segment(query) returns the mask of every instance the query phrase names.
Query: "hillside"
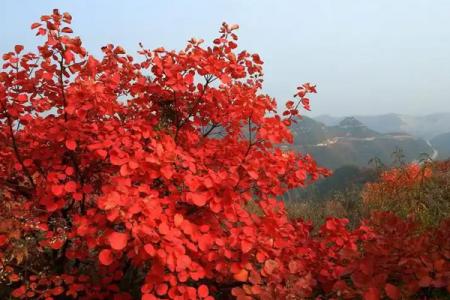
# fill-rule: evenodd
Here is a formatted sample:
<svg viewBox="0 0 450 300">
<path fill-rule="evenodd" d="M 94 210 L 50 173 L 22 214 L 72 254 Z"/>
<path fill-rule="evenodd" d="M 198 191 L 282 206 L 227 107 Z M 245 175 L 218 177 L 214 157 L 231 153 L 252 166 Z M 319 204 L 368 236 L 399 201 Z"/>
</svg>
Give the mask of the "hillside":
<svg viewBox="0 0 450 300">
<path fill-rule="evenodd" d="M 345 165 L 334 170 L 331 176 L 323 178 L 304 188 L 294 189 L 287 192 L 283 197 L 284 200 L 295 201 L 300 199 L 302 200 L 323 201 L 331 198 L 338 193 L 345 193 L 351 191 L 351 190 L 360 191 L 367 182 L 375 181 L 378 175 L 377 169 L 373 168 L 362 168 L 352 165 Z"/>
<path fill-rule="evenodd" d="M 450 132 L 446 132 L 448 133 L 441 134 L 435 137 L 430 141 L 434 148 L 438 151 L 438 155 L 439 159 L 446 159 L 450 158 Z"/>
<path fill-rule="evenodd" d="M 383 134 L 371 129 L 359 120 L 353 117 L 344 118 L 337 124 L 333 126 L 329 126 L 308 117 L 305 117 L 292 127 L 294 134 L 294 145 L 298 150 L 312 154 L 318 162 L 320 164 L 331 169 L 335 169 L 345 165 L 353 165 L 361 167 L 367 166 L 369 161 L 375 157 L 386 163 L 392 162 L 392 153 L 397 149 L 402 149 L 405 161 L 412 161 L 417 159 L 423 153 L 433 154 L 433 150 L 424 139 L 414 137 L 408 134 L 403 133 L 389 134 Z"/>
<path fill-rule="evenodd" d="M 371 115 L 373 116 L 356 115 L 355 118 L 360 121 L 371 129 L 381 133 L 400 132 L 404 132 L 414 136 L 426 139 L 431 139 L 440 134 L 450 132 L 450 113 L 446 112 L 443 113 L 439 113 L 422 116 L 415 116 L 399 114 Z M 346 117 L 336 117 L 328 115 L 322 115 L 314 118 L 316 120 L 323 123 L 328 126 L 335 126 Z"/>
</svg>

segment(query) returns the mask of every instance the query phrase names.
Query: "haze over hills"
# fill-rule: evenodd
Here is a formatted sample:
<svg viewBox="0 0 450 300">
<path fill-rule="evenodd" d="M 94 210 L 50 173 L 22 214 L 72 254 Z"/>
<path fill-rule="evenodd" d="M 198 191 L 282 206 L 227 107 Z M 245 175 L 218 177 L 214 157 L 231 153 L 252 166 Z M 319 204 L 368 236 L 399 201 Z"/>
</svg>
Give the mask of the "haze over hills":
<svg viewBox="0 0 450 300">
<path fill-rule="evenodd" d="M 294 147 L 303 152 L 310 153 L 317 160 L 320 165 L 333 169 L 348 165 L 354 165 L 360 167 L 367 167 L 370 159 L 377 158 L 388 165 L 392 160 L 392 153 L 398 149 L 402 149 L 405 161 L 410 161 L 417 160 L 424 153 L 437 157 L 437 152 L 428 141 L 422 138 L 403 132 L 389 133 L 383 133 L 367 126 L 357 118 L 353 117 L 342 118 L 338 123 L 330 126 L 308 117 L 304 117 L 291 127 L 294 134 Z"/>
<path fill-rule="evenodd" d="M 371 129 L 381 133 L 404 132 L 414 136 L 429 140 L 438 135 L 450 132 L 450 112 L 444 112 L 421 116 L 415 116 L 400 114 L 368 115 L 359 115 L 353 116 L 358 120 Z M 322 115 L 314 118 L 314 119 L 323 123 L 328 126 L 335 126 L 346 117 L 338 117 L 327 115 Z"/>
<path fill-rule="evenodd" d="M 448 132 L 435 136 L 430 142 L 434 148 L 438 151 L 438 158 L 441 159 L 445 159 L 450 158 L 450 132 Z"/>
</svg>

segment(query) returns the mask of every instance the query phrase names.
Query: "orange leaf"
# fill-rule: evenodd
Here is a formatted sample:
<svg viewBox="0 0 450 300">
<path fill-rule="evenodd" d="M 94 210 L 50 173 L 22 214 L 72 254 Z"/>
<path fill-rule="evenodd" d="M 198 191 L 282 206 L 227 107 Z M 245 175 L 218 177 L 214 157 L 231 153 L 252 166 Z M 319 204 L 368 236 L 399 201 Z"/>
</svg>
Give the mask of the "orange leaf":
<svg viewBox="0 0 450 300">
<path fill-rule="evenodd" d="M 241 270 L 233 275 L 234 279 L 241 282 L 246 282 L 248 278 L 248 271 L 244 269 L 241 269 Z"/>
</svg>

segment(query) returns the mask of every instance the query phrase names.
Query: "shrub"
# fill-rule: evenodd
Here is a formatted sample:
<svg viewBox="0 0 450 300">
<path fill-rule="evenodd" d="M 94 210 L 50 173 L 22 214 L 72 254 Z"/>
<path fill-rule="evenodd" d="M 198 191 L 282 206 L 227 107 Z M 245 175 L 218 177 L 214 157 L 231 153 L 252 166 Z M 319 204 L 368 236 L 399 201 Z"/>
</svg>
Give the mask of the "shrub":
<svg viewBox="0 0 450 300">
<path fill-rule="evenodd" d="M 380 180 L 374 183 L 366 184 L 362 194 L 363 200 L 363 204 L 367 214 L 374 210 L 391 211 L 403 217 L 414 216 L 424 227 L 437 225 L 444 219 L 450 215 L 450 172 L 447 166 L 449 162 L 442 162 L 426 163 L 421 166 L 417 164 L 411 164 L 385 171 L 381 176 Z"/>
</svg>

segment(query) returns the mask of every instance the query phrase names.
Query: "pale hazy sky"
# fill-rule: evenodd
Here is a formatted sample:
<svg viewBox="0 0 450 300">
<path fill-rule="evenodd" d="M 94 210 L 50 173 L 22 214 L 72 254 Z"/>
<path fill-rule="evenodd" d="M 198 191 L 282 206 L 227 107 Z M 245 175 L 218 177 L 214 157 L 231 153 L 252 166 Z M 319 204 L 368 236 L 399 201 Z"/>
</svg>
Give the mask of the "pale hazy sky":
<svg viewBox="0 0 450 300">
<path fill-rule="evenodd" d="M 203 38 L 208 41 L 215 37 L 222 21 L 240 24 L 240 47 L 260 54 L 265 62 L 265 91 L 282 102 L 292 95 L 298 83 L 309 81 L 318 85 L 318 94 L 312 97 L 313 115 L 323 114 L 342 115 L 389 113 L 423 114 L 450 111 L 450 0 L 352 0 L 266 1 L 258 0 L 224 1 L 204 0 L 166 1 L 114 1 L 80 0 L 76 1 L 24 0 L 6 1 L 0 0 L 0 53 L 10 51 L 15 44 L 23 44 L 29 49 L 39 41 L 30 30 L 31 23 L 54 8 L 70 12 L 73 17 L 73 30 L 83 38 L 85 47 L 92 53 L 98 54 L 101 46 L 108 43 L 120 44 L 130 52 L 135 53 L 139 42 L 152 49 L 161 46 L 180 49 L 190 37 Z"/>
</svg>

